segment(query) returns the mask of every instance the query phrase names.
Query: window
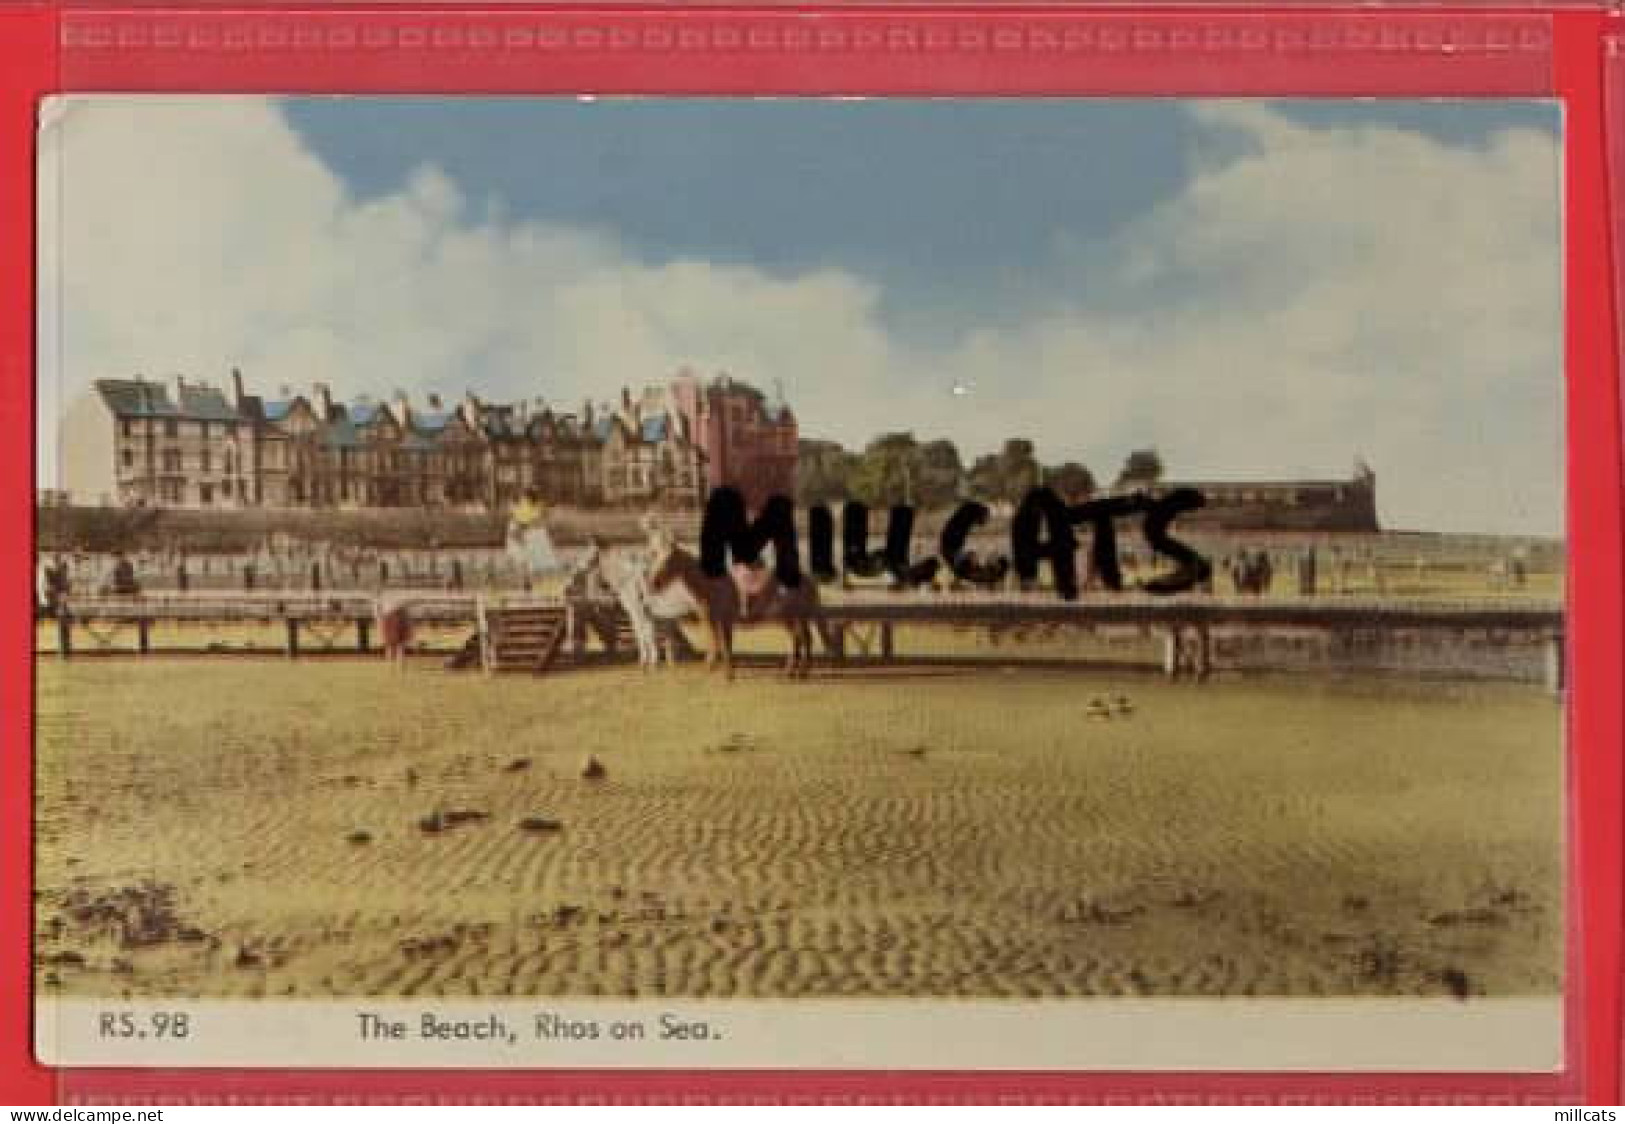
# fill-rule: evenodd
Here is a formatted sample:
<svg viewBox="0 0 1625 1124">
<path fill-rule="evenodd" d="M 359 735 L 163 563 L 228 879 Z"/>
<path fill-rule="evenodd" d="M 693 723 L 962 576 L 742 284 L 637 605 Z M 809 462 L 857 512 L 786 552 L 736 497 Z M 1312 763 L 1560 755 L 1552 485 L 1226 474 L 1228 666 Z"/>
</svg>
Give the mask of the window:
<svg viewBox="0 0 1625 1124">
<path fill-rule="evenodd" d="M 127 449 L 122 452 L 122 463 L 125 468 L 133 468 L 135 459 L 132 451 Z"/>
<path fill-rule="evenodd" d="M 178 436 L 178 423 L 173 419 L 167 419 L 164 423 L 164 436 L 173 438 Z"/>
<path fill-rule="evenodd" d="M 211 484 L 204 483 L 199 485 L 199 499 L 202 504 L 208 504 L 213 502 L 213 488 Z"/>
<path fill-rule="evenodd" d="M 121 422 L 121 432 L 124 437 L 131 437 L 133 434 L 133 424 L 130 419 L 125 418 Z"/>
<path fill-rule="evenodd" d="M 209 450 L 206 448 L 200 452 L 200 470 L 205 472 L 211 471 L 211 455 Z"/>
</svg>

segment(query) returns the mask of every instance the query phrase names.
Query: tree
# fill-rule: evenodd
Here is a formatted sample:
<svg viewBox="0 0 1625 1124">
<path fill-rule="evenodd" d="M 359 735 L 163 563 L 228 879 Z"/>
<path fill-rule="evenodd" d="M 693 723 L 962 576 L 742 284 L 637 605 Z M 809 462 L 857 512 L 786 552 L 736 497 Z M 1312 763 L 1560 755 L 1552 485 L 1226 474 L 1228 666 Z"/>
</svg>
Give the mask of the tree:
<svg viewBox="0 0 1625 1124">
<path fill-rule="evenodd" d="M 951 440 L 938 439 L 927 442 L 919 447 L 915 477 L 914 502 L 923 509 L 938 509 L 952 506 L 960 499 L 964 475 L 963 465 L 957 448 Z"/>
<path fill-rule="evenodd" d="M 799 442 L 796 481 L 796 500 L 799 505 L 837 504 L 846 500 L 850 493 L 850 478 L 859 459 L 845 450 L 839 443 L 822 440 L 804 439 Z"/>
<path fill-rule="evenodd" d="M 914 503 L 919 465 L 919 446 L 911 432 L 885 434 L 869 443 L 849 481 L 852 497 L 874 508 L 888 508 L 895 505 Z"/>
<path fill-rule="evenodd" d="M 1118 486 L 1155 484 L 1161 480 L 1164 472 L 1164 466 L 1159 454 L 1153 449 L 1139 449 L 1131 452 L 1126 459 L 1117 481 Z"/>
<path fill-rule="evenodd" d="M 1003 498 L 1001 460 L 997 454 L 985 454 L 976 459 L 967 475 L 967 486 L 971 495 L 984 502 L 991 503 L 1001 502 Z"/>
<path fill-rule="evenodd" d="M 1006 441 L 999 453 L 978 456 L 967 476 L 967 486 L 971 495 L 985 502 L 1019 504 L 1041 480 L 1042 470 L 1036 458 L 1033 443 L 1027 439 L 1014 438 Z"/>
<path fill-rule="evenodd" d="M 1090 498 L 1098 488 L 1095 479 L 1087 467 L 1075 461 L 1068 461 L 1049 470 L 1047 482 L 1062 498 L 1071 503 L 1081 502 Z"/>
<path fill-rule="evenodd" d="M 1019 438 L 1007 439 L 1000 454 L 1001 498 L 1012 504 L 1019 504 L 1033 488 L 1037 487 L 1041 480 L 1042 470 L 1036 458 L 1034 444 L 1030 440 Z"/>
</svg>

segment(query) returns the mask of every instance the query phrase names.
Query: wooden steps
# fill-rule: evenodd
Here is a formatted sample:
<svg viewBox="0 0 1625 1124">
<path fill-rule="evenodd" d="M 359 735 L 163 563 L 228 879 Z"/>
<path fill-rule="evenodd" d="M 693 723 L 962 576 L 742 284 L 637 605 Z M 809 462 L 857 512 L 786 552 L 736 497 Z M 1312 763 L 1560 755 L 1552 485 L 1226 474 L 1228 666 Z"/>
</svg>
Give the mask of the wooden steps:
<svg viewBox="0 0 1625 1124">
<path fill-rule="evenodd" d="M 557 665 L 565 649 L 569 625 L 569 613 L 563 605 L 540 604 L 519 606 L 480 607 L 480 630 L 484 669 L 489 672 L 527 671 L 539 675 Z"/>
<path fill-rule="evenodd" d="M 615 604 L 550 601 L 488 604 L 482 600 L 477 607 L 477 634 L 470 639 L 467 652 L 447 663 L 452 667 L 482 666 L 486 672 L 528 672 L 536 675 L 570 666 L 637 661 L 639 651 L 629 615 Z M 673 641 L 679 659 L 694 658 L 696 651 L 679 629 Z"/>
<path fill-rule="evenodd" d="M 637 650 L 637 644 L 636 637 L 629 614 L 623 609 L 617 607 L 614 632 L 614 649 L 616 653 L 631 652 L 635 657 Z"/>
</svg>

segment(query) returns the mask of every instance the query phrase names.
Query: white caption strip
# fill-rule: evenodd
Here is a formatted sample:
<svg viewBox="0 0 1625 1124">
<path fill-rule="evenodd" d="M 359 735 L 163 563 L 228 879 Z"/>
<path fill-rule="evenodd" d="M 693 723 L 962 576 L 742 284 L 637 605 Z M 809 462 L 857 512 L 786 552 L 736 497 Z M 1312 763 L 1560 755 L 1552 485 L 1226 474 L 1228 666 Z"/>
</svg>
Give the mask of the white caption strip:
<svg viewBox="0 0 1625 1124">
<path fill-rule="evenodd" d="M 575 1000 L 419 1001 L 191 1001 L 45 1000 L 37 1004 L 35 1038 L 39 1060 L 54 1066 L 549 1068 L 709 1068 L 1129 1070 L 1331 1070 L 1383 1072 L 1548 1072 L 1562 1067 L 1563 1002 L 1555 998 L 1493 1000 L 1122 1000 L 917 1002 L 844 1000 L 615 1002 Z"/>
</svg>

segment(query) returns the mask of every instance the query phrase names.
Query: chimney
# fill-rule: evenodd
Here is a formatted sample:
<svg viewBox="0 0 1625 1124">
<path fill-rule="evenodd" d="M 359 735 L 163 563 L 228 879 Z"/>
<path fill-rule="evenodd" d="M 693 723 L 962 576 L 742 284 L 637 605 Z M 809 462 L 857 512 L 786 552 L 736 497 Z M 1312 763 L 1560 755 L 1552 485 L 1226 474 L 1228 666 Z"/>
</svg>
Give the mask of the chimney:
<svg viewBox="0 0 1625 1124">
<path fill-rule="evenodd" d="M 582 422 L 584 429 L 590 432 L 594 426 L 594 408 L 590 399 L 583 401 L 582 412 Z"/>
<path fill-rule="evenodd" d="M 410 426 L 410 409 L 409 400 L 404 390 L 397 388 L 394 392 L 390 406 L 396 422 L 404 428 Z"/>
<path fill-rule="evenodd" d="M 472 390 L 466 390 L 465 396 L 458 409 L 465 423 L 471 428 L 478 429 L 481 423 L 481 402 Z"/>
<path fill-rule="evenodd" d="M 313 387 L 312 404 L 319 418 L 325 422 L 328 418 L 333 406 L 329 384 L 323 383 L 315 383 Z"/>
<path fill-rule="evenodd" d="M 245 395 L 244 384 L 240 368 L 234 366 L 231 370 L 231 377 L 233 393 L 233 403 L 240 411 Z"/>
<path fill-rule="evenodd" d="M 429 393 L 427 396 L 427 402 L 431 410 L 438 412 L 442 409 L 442 399 L 438 393 Z"/>
<path fill-rule="evenodd" d="M 632 397 L 628 387 L 623 386 L 621 393 L 621 406 L 622 410 L 626 415 L 631 416 L 632 412 Z"/>
</svg>

